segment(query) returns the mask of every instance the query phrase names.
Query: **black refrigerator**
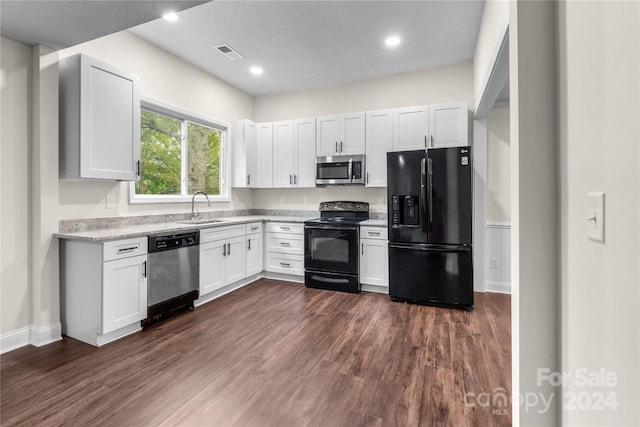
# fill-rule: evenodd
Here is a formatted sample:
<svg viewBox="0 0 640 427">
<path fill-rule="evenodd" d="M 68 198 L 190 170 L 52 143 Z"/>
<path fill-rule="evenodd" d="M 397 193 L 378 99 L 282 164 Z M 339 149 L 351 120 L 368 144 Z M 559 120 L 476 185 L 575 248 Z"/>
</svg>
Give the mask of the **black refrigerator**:
<svg viewBox="0 0 640 427">
<path fill-rule="evenodd" d="M 472 310 L 473 306 L 472 207 L 472 170 L 471 147 L 443 148 L 387 153 L 388 226 L 389 246 L 389 292 L 391 300 Z"/>
</svg>

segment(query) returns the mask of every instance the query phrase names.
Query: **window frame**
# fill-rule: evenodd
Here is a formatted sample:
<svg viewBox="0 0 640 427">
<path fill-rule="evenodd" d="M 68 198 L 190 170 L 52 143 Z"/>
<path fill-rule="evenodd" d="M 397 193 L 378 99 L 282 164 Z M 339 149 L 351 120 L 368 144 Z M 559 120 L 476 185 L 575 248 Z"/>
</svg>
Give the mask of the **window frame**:
<svg viewBox="0 0 640 427">
<path fill-rule="evenodd" d="M 181 191 L 182 195 L 161 195 L 135 194 L 135 181 L 129 181 L 129 204 L 167 203 L 184 203 L 191 202 L 192 195 L 186 193 L 188 176 L 182 176 L 187 169 L 188 152 L 187 137 L 187 122 L 211 128 L 220 133 L 220 195 L 207 195 L 212 203 L 230 201 L 230 151 L 227 143 L 229 136 L 230 127 L 228 123 L 213 119 L 149 98 L 141 97 L 140 109 L 167 116 L 181 121 Z"/>
</svg>

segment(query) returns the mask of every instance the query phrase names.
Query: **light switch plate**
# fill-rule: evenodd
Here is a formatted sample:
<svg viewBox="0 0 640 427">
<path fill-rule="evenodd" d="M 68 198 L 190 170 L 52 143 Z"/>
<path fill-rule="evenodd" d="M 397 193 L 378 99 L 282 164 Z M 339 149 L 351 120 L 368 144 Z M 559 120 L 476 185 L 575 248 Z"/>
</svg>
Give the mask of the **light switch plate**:
<svg viewBox="0 0 640 427">
<path fill-rule="evenodd" d="M 588 195 L 587 224 L 587 235 L 589 239 L 599 242 L 604 242 L 605 208 L 605 201 L 604 192 L 590 192 Z"/>
</svg>

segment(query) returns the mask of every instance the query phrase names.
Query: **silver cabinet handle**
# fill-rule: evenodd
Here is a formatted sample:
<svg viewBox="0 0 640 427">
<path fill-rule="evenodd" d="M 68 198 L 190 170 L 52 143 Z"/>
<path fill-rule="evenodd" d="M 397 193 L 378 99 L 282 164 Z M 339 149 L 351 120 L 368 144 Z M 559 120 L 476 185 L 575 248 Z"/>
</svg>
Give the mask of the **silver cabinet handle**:
<svg viewBox="0 0 640 427">
<path fill-rule="evenodd" d="M 297 176 L 295 173 L 293 176 L 293 183 L 294 185 L 297 184 Z"/>
<path fill-rule="evenodd" d="M 292 245 L 288 242 L 280 242 L 280 245 L 283 246 L 289 247 Z"/>
<path fill-rule="evenodd" d="M 290 186 L 293 182 L 292 181 L 292 175 L 290 174 L 289 176 L 290 178 L 289 182 L 290 180 Z"/>
<path fill-rule="evenodd" d="M 227 255 L 226 248 L 227 247 L 226 244 L 223 244 L 223 256 L 226 256 Z"/>
<path fill-rule="evenodd" d="M 227 243 L 228 249 L 227 248 L 227 253 L 230 257 L 231 253 L 231 247 L 230 243 Z"/>
<path fill-rule="evenodd" d="M 290 230 L 290 227 L 285 226 L 281 226 L 280 229 L 283 230 Z"/>
<path fill-rule="evenodd" d="M 369 183 L 369 172 L 367 172 L 366 175 L 366 183 Z"/>
<path fill-rule="evenodd" d="M 139 159 L 136 163 L 136 175 L 139 176 L 141 175 L 140 162 L 140 161 Z"/>
<path fill-rule="evenodd" d="M 337 154 L 338 150 L 338 143 L 336 140 L 335 145 L 335 151 Z"/>
<path fill-rule="evenodd" d="M 433 148 L 434 146 L 434 137 L 432 134 L 430 137 L 430 147 Z"/>
<path fill-rule="evenodd" d="M 361 254 L 364 255 L 364 243 L 361 243 Z"/>
<path fill-rule="evenodd" d="M 143 264 L 143 277 L 147 278 L 147 261 L 144 261 Z"/>
<path fill-rule="evenodd" d="M 340 152 L 343 152 L 343 141 L 341 141 L 340 144 Z"/>
<path fill-rule="evenodd" d="M 251 250 L 251 238 L 249 238 L 248 241 L 248 250 Z"/>
<path fill-rule="evenodd" d="M 282 266 L 289 267 L 290 265 L 291 264 L 287 263 L 280 262 L 281 267 Z"/>
<path fill-rule="evenodd" d="M 133 246 L 131 247 L 121 248 L 117 250 L 118 254 L 120 254 L 130 252 L 139 249 L 139 247 L 137 246 Z"/>
<path fill-rule="evenodd" d="M 368 235 L 373 236 L 379 236 L 382 234 L 379 232 L 368 232 Z"/>
<path fill-rule="evenodd" d="M 427 137 L 425 134 L 424 139 L 424 145 L 426 149 L 428 147 L 427 142 Z"/>
<path fill-rule="evenodd" d="M 256 231 L 260 228 L 257 226 L 253 227 L 251 227 L 251 231 Z"/>
</svg>

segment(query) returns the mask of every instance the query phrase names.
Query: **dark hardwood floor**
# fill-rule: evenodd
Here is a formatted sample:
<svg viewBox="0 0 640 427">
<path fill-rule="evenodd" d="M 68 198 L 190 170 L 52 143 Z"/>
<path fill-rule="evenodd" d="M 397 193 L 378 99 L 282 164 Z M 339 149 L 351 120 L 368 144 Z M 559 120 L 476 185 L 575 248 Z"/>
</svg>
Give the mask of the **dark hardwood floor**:
<svg viewBox="0 0 640 427">
<path fill-rule="evenodd" d="M 2 425 L 212 426 L 482 426 L 511 425 L 511 406 L 501 406 L 495 395 L 510 395 L 511 374 L 510 343 L 510 295 L 475 294 L 475 310 L 471 312 L 390 302 L 386 295 L 368 293 L 352 294 L 310 289 L 299 284 L 263 279 L 193 310 L 176 316 L 116 342 L 96 348 L 69 338 L 40 348 L 26 347 L 1 355 L 1 393 L 0 420 Z"/>
</svg>

